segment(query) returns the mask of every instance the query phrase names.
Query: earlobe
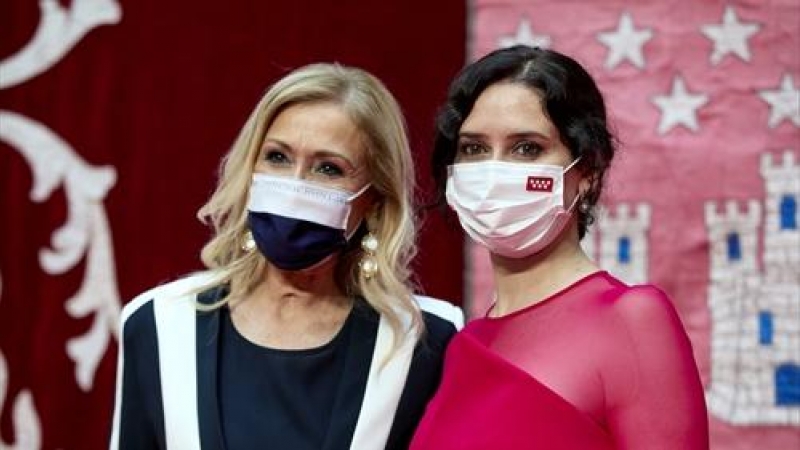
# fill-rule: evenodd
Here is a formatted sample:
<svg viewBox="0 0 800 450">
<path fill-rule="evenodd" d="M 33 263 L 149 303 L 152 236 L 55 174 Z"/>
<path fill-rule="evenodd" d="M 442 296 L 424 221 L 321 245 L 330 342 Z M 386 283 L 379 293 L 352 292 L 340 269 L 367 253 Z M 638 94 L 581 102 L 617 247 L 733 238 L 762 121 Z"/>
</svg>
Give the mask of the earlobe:
<svg viewBox="0 0 800 450">
<path fill-rule="evenodd" d="M 364 204 L 357 208 L 358 211 L 362 211 L 364 212 L 356 215 L 360 218 L 351 217 L 348 227 L 349 230 L 347 236 L 348 240 L 355 234 L 362 225 L 366 225 L 368 230 L 374 230 L 378 223 L 378 209 L 379 205 L 375 195 L 372 190 L 364 193 L 365 197 L 363 197 Z"/>
<path fill-rule="evenodd" d="M 368 211 L 369 216 L 373 214 L 377 215 L 377 209 L 382 199 L 377 190 L 374 186 L 370 186 L 370 187 L 366 193 L 367 197 Z"/>
<path fill-rule="evenodd" d="M 374 230 L 378 225 L 379 220 L 380 204 L 377 195 L 373 194 L 372 203 L 368 208 L 365 214 L 364 219 L 367 225 L 370 230 Z"/>
<path fill-rule="evenodd" d="M 587 193 L 591 190 L 592 184 L 591 180 L 587 177 L 583 177 L 579 182 L 578 187 L 578 195 L 582 198 L 586 198 Z"/>
<path fill-rule="evenodd" d="M 584 174 L 582 174 L 581 178 L 578 184 L 579 191 L 582 198 L 586 198 L 593 195 L 598 191 L 600 179 L 598 173 L 593 173 L 587 172 Z"/>
</svg>

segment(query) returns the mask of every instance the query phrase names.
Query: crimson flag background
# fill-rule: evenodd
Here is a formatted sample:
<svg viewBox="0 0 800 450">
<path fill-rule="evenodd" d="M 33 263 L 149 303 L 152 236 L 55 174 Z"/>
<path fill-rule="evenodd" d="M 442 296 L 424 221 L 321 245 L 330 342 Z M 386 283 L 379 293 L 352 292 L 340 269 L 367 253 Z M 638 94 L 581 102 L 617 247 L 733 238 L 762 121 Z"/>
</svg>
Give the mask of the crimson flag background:
<svg viewBox="0 0 800 450">
<path fill-rule="evenodd" d="M 444 97 L 448 81 L 465 61 L 466 15 L 464 1 L 393 1 L 283 2 L 254 0 L 226 2 L 183 1 L 43 0 L 0 2 L 0 388 L 0 448 L 84 450 L 105 449 L 109 430 L 116 352 L 117 317 L 121 305 L 142 290 L 200 268 L 199 251 L 210 232 L 195 220 L 195 212 L 213 190 L 217 165 L 267 86 L 289 70 L 314 61 L 333 61 L 363 67 L 383 80 L 400 101 L 407 118 L 424 195 L 435 109 Z M 427 219 L 417 262 L 421 287 L 427 294 L 461 302 L 461 239 L 436 216 Z"/>
<path fill-rule="evenodd" d="M 692 340 L 709 400 L 713 450 L 800 448 L 800 238 L 797 202 L 800 195 L 800 5 L 796 0 L 683 2 L 606 0 L 588 2 L 541 0 L 275 2 L 243 0 L 225 3 L 197 1 L 45 0 L 0 2 L 0 449 L 100 449 L 106 446 L 112 404 L 117 318 L 121 305 L 140 291 L 200 268 L 199 250 L 210 234 L 193 216 L 214 188 L 216 166 L 266 87 L 291 68 L 315 61 L 336 61 L 365 68 L 381 78 L 400 101 L 408 121 L 422 195 L 429 193 L 428 164 L 435 108 L 444 98 L 447 84 L 463 63 L 495 48 L 519 42 L 555 48 L 575 56 L 597 77 L 623 144 L 603 201 L 606 211 L 584 244 L 603 266 L 629 283 L 654 282 L 672 297 Z M 491 279 L 485 253 L 468 244 L 465 266 L 460 231 L 434 214 L 426 218 L 417 265 L 422 291 L 461 304 L 463 272 L 469 314 L 481 314 L 491 296 Z"/>
<path fill-rule="evenodd" d="M 601 266 L 630 284 L 655 283 L 671 297 L 689 334 L 704 384 L 709 411 L 712 450 L 784 450 L 800 448 L 800 228 L 800 4 L 797 0 L 729 1 L 598 0 L 594 1 L 517 0 L 477 0 L 472 3 L 470 60 L 497 48 L 518 43 L 554 48 L 575 57 L 592 72 L 605 96 L 611 122 L 621 142 L 601 200 L 604 209 L 582 244 Z M 470 245 L 467 303 L 472 314 L 482 314 L 493 293 L 486 251 Z"/>
</svg>

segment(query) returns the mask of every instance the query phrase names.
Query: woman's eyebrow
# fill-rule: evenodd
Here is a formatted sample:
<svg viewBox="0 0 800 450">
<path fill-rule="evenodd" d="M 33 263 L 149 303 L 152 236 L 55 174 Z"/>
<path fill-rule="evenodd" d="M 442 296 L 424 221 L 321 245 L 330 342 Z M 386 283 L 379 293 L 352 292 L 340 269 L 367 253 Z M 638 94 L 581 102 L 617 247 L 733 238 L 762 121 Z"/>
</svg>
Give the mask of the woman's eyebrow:
<svg viewBox="0 0 800 450">
<path fill-rule="evenodd" d="M 345 155 L 339 152 L 331 150 L 324 149 L 320 149 L 313 152 L 313 156 L 318 157 L 337 158 L 343 160 L 351 166 L 356 168 L 356 164 L 349 158 Z"/>
</svg>

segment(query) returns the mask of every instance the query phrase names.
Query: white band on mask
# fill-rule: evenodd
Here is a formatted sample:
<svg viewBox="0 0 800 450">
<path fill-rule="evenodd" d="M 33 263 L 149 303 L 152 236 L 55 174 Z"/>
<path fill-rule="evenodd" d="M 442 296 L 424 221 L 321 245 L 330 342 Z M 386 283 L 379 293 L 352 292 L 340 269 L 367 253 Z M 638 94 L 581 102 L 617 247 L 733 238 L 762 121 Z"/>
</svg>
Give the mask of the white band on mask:
<svg viewBox="0 0 800 450">
<path fill-rule="evenodd" d="M 346 228 L 351 209 L 351 203 L 370 187 L 369 183 L 355 193 L 345 190 L 321 186 L 300 179 L 254 173 L 248 203 L 248 210 L 255 212 L 267 212 L 285 217 L 300 219 L 343 230 Z"/>
</svg>

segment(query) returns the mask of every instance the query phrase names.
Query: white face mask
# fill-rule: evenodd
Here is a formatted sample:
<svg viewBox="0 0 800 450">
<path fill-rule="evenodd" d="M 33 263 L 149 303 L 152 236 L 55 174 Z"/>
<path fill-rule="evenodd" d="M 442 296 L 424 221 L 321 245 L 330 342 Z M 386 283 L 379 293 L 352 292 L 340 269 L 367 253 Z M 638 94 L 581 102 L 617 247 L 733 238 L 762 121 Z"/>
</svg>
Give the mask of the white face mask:
<svg viewBox="0 0 800 450">
<path fill-rule="evenodd" d="M 501 161 L 487 161 L 449 165 L 446 192 L 447 203 L 456 211 L 462 226 L 471 238 L 485 246 L 493 253 L 512 258 L 523 258 L 537 253 L 554 241 L 561 233 L 571 217 L 572 210 L 578 199 L 578 195 L 567 210 L 563 205 L 563 175 L 578 162 L 580 157 L 566 168 L 555 165 L 513 163 Z"/>
</svg>

